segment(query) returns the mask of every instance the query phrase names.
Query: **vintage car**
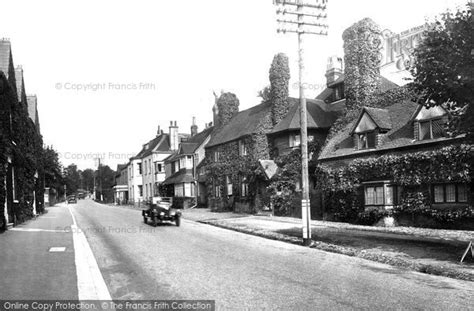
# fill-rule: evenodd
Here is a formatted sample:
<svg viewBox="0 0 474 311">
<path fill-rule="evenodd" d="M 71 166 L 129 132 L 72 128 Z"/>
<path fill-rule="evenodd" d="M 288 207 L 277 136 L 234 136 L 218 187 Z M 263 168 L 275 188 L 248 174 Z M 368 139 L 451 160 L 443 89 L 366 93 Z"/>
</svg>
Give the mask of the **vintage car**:
<svg viewBox="0 0 474 311">
<path fill-rule="evenodd" d="M 67 204 L 68 204 L 75 203 L 73 204 L 77 203 L 77 199 L 75 195 L 71 195 L 67 197 Z"/>
<path fill-rule="evenodd" d="M 142 215 L 144 219 L 144 223 L 148 223 L 148 218 L 153 226 L 157 226 L 159 222 L 160 223 L 167 221 L 175 222 L 176 226 L 180 226 L 181 211 L 171 208 L 171 203 L 162 201 L 160 198 L 155 198 L 155 200 L 147 203 L 148 209 L 142 211 Z"/>
</svg>

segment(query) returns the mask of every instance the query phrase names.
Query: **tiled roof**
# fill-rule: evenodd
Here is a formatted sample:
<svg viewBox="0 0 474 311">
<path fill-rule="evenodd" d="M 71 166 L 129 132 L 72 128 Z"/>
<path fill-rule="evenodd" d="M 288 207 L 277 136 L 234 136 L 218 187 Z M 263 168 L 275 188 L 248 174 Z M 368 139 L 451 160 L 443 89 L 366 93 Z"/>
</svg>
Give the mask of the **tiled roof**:
<svg viewBox="0 0 474 311">
<path fill-rule="evenodd" d="M 171 152 L 170 150 L 169 139 L 169 135 L 167 134 L 160 134 L 151 140 L 146 144 L 144 145 L 142 149 L 135 157 L 136 158 L 143 158 L 148 156 L 152 154 L 153 151 L 167 152 Z"/>
<path fill-rule="evenodd" d="M 209 135 L 211 135 L 213 131 L 214 127 L 212 126 L 207 128 L 202 131 L 191 137 L 186 141 L 189 143 L 196 143 L 199 145 L 203 143 Z"/>
<path fill-rule="evenodd" d="M 229 142 L 250 134 L 256 133 L 261 119 L 264 119 L 271 111 L 271 103 L 268 101 L 239 112 L 223 127 L 215 132 L 207 146 L 209 147 Z"/>
<path fill-rule="evenodd" d="M 318 128 L 328 128 L 332 126 L 338 115 L 336 111 L 330 111 L 328 105 L 320 100 L 315 100 L 307 99 L 307 127 L 315 129 Z M 278 123 L 273 129 L 270 133 L 276 133 L 288 130 L 300 129 L 300 113 L 301 111 L 300 106 L 299 99 L 295 98 L 290 98 L 290 102 L 292 105 L 288 113 L 283 120 Z"/>
<path fill-rule="evenodd" d="M 117 167 L 117 172 L 119 172 L 124 169 L 127 168 L 128 164 L 118 164 Z"/>
<path fill-rule="evenodd" d="M 344 82 L 344 74 L 342 74 L 337 80 L 330 85 L 331 86 L 326 88 L 315 98 L 321 100 L 322 100 L 326 102 L 329 102 L 335 90 L 333 87 L 334 86 L 343 82 Z M 389 80 L 383 76 L 379 75 L 380 83 L 380 85 L 377 91 L 377 93 L 382 93 L 389 90 L 399 87 L 397 84 Z"/>
<path fill-rule="evenodd" d="M 183 183 L 187 183 L 194 182 L 193 174 L 192 173 L 192 169 L 181 169 L 173 174 L 164 180 L 163 184 L 167 185 L 172 184 Z"/>
<path fill-rule="evenodd" d="M 182 141 L 179 148 L 178 152 L 173 153 L 172 155 L 165 159 L 165 162 L 171 162 L 179 158 L 183 155 L 190 155 L 195 153 L 195 152 L 213 131 L 214 127 L 210 127 L 193 136 L 186 141 Z"/>
<path fill-rule="evenodd" d="M 193 154 L 196 149 L 198 148 L 199 144 L 200 143 L 185 142 L 181 142 L 179 152 L 182 155 L 189 154 Z"/>
<path fill-rule="evenodd" d="M 419 104 L 406 100 L 395 104 L 384 109 L 378 109 L 370 108 L 370 112 L 378 111 L 377 118 L 383 118 L 378 122 L 388 122 L 390 119 L 390 129 L 383 137 L 381 144 L 376 150 L 384 150 L 397 148 L 409 145 L 428 143 L 430 141 L 414 141 L 413 124 L 411 120 L 414 112 L 418 109 Z M 355 119 L 331 139 L 327 143 L 321 152 L 319 159 L 321 160 L 353 154 L 361 154 L 374 151 L 374 149 L 358 150 L 354 150 L 353 141 L 351 134 L 354 127 L 358 119 Z M 439 140 L 444 140 L 447 138 L 442 138 Z M 368 109 L 366 107 L 362 109 Z"/>
<path fill-rule="evenodd" d="M 380 129 L 388 130 L 392 128 L 392 124 L 390 114 L 388 109 L 384 109 L 369 107 L 363 107 L 359 117 L 359 121 L 365 111 L 368 114 Z M 354 124 L 355 127 L 358 124 Z"/>
<path fill-rule="evenodd" d="M 239 112 L 230 120 L 228 124 L 216 132 L 207 146 L 209 147 L 229 142 L 240 138 L 244 136 L 253 134 L 257 132 L 260 120 L 264 119 L 267 115 L 271 113 L 271 102 L 267 101 L 251 108 Z M 329 128 L 335 120 L 338 115 L 330 107 L 320 100 L 307 99 L 308 119 L 308 128 Z M 294 129 L 299 129 L 299 98 L 289 98 L 290 104 L 290 109 L 287 115 L 270 133 L 274 133 Z"/>
</svg>

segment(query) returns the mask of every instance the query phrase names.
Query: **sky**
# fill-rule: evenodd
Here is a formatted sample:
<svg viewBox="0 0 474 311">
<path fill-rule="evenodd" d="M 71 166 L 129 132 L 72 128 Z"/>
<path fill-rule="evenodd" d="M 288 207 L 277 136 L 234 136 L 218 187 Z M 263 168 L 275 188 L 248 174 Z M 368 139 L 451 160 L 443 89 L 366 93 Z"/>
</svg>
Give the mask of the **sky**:
<svg viewBox="0 0 474 311">
<path fill-rule="evenodd" d="M 271 0 L 179 0 L 75 0 L 65 1 L 41 0 L 17 0 L 3 3 L 0 24 L 0 37 L 9 38 L 12 44 L 14 64 L 23 66 L 26 92 L 38 95 L 38 107 L 42 134 L 45 143 L 58 151 L 63 165 L 76 164 L 82 169 L 96 167 L 98 157 L 113 169 L 139 152 L 143 144 L 155 137 L 159 125 L 166 132 L 171 121 L 177 121 L 180 132 L 189 133 L 193 116 L 200 130 L 212 120 L 213 92 L 229 91 L 238 95 L 241 111 L 261 102 L 256 93 L 269 84 L 268 73 L 274 54 L 282 52 L 290 56 L 290 96 L 298 97 L 298 73 L 297 38 L 295 34 L 277 34 L 276 9 Z M 307 97 L 315 97 L 325 86 L 324 76 L 328 57 L 332 55 L 343 56 L 341 35 L 344 29 L 363 18 L 370 17 L 384 29 L 389 29 L 396 33 L 418 26 L 449 8 L 465 5 L 466 0 L 401 0 L 397 1 L 373 0 L 328 0 L 328 36 L 306 36 L 305 41 L 305 80 L 308 84 Z"/>
</svg>

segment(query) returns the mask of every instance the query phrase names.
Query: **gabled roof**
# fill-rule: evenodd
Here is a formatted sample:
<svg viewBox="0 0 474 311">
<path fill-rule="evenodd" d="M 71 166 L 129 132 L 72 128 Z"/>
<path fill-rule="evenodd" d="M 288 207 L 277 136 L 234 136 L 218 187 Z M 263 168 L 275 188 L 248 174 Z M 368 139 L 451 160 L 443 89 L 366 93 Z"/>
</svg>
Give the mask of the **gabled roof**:
<svg viewBox="0 0 474 311">
<path fill-rule="evenodd" d="M 185 142 L 181 142 L 180 145 L 178 153 L 181 155 L 188 155 L 193 154 L 196 149 L 198 148 L 199 144 L 200 143 Z"/>
<path fill-rule="evenodd" d="M 379 109 L 373 108 L 368 110 L 372 112 L 382 110 L 386 110 L 386 112 L 382 112 L 378 114 L 379 122 L 387 122 L 387 117 L 391 123 L 390 131 L 384 134 L 380 143 L 376 150 L 383 150 L 394 149 L 405 146 L 427 143 L 429 141 L 414 141 L 414 134 L 412 118 L 413 114 L 419 108 L 419 104 L 406 100 L 399 102 L 384 109 Z M 321 152 L 319 159 L 322 160 L 354 154 L 361 154 L 374 151 L 374 149 L 360 150 L 354 150 L 352 133 L 355 126 L 360 117 L 360 113 L 357 119 L 355 119 L 326 143 L 326 145 Z M 446 138 L 442 138 L 444 141 Z M 367 109 L 366 107 L 362 109 Z"/>
<path fill-rule="evenodd" d="M 199 147 L 203 144 L 208 137 L 212 134 L 214 127 L 210 127 L 193 136 L 186 141 L 183 141 L 180 143 L 178 151 L 174 153 L 170 156 L 163 160 L 168 163 L 174 161 L 184 155 L 190 155 L 194 154 Z"/>
<path fill-rule="evenodd" d="M 209 135 L 211 135 L 214 129 L 214 127 L 212 126 L 207 128 L 202 131 L 191 137 L 186 141 L 189 143 L 195 143 L 199 144 L 199 145 L 203 143 Z"/>
<path fill-rule="evenodd" d="M 326 129 L 330 128 L 337 118 L 338 114 L 336 111 L 330 111 L 328 105 L 320 100 L 315 100 L 307 99 L 307 128 L 315 129 L 319 128 Z M 291 130 L 295 130 L 300 129 L 300 115 L 301 111 L 300 106 L 299 99 L 295 98 L 289 98 L 291 104 L 292 104 L 286 116 L 275 126 L 270 134 Z"/>
<path fill-rule="evenodd" d="M 390 114 L 388 109 L 384 109 L 369 107 L 363 107 L 359 115 L 359 119 L 355 122 L 351 132 L 352 135 L 365 113 L 367 113 L 371 119 L 376 125 L 379 129 L 385 130 L 389 130 L 392 128 L 392 124 Z"/>
<path fill-rule="evenodd" d="M 271 111 L 271 104 L 269 100 L 265 102 L 245 110 L 239 112 L 223 127 L 216 131 L 207 145 L 209 147 L 226 143 L 257 132 L 260 121 L 266 117 Z"/>
<path fill-rule="evenodd" d="M 142 149 L 135 157 L 136 158 L 142 158 L 146 157 L 150 155 L 154 152 L 171 153 L 169 141 L 169 135 L 167 134 L 160 134 L 154 138 L 144 145 Z"/>
</svg>

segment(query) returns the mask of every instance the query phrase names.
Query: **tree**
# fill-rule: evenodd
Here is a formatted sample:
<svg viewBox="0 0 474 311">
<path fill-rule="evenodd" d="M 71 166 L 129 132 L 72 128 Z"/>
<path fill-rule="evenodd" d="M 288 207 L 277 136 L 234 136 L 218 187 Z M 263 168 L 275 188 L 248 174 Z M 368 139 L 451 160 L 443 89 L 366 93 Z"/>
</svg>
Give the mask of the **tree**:
<svg viewBox="0 0 474 311">
<path fill-rule="evenodd" d="M 81 178 L 82 182 L 81 187 L 85 190 L 92 192 L 94 188 L 94 170 L 90 169 L 84 169 L 86 170 L 82 171 Z"/>
<path fill-rule="evenodd" d="M 115 183 L 115 178 L 116 172 L 106 165 L 100 165 L 96 173 L 97 197 L 99 200 L 103 200 L 106 202 L 113 202 L 113 187 Z"/>
<path fill-rule="evenodd" d="M 43 163 L 44 169 L 45 187 L 55 188 L 56 190 L 62 189 L 63 181 L 63 177 L 61 173 L 62 168 L 59 160 L 59 156 L 57 152 L 51 147 L 46 147 L 43 151 Z"/>
<path fill-rule="evenodd" d="M 289 61 L 287 56 L 283 53 L 279 53 L 274 56 L 269 72 L 270 88 L 270 99 L 272 103 L 272 121 L 274 126 L 281 121 L 285 117 L 288 112 L 289 108 L 289 102 L 288 98 L 289 94 L 289 82 L 290 78 Z"/>
<path fill-rule="evenodd" d="M 75 194 L 80 187 L 81 179 L 81 175 L 77 168 L 77 165 L 73 164 L 70 164 L 69 166 L 65 168 L 64 173 L 64 182 L 66 186 L 67 195 Z"/>
<path fill-rule="evenodd" d="M 411 71 L 415 88 L 424 93 L 424 98 L 428 107 L 437 106 L 445 104 L 454 111 L 454 129 L 467 134 L 471 141 L 474 139 L 474 109 L 473 105 L 474 93 L 474 22 L 472 14 L 472 4 L 463 10 L 459 9 L 454 13 L 448 11 L 440 16 L 431 28 L 425 32 L 425 37 L 414 53 L 415 61 Z"/>
<path fill-rule="evenodd" d="M 266 102 L 271 99 L 270 94 L 271 87 L 270 86 L 266 86 L 256 94 L 256 95 L 262 99 L 262 102 Z"/>
</svg>

